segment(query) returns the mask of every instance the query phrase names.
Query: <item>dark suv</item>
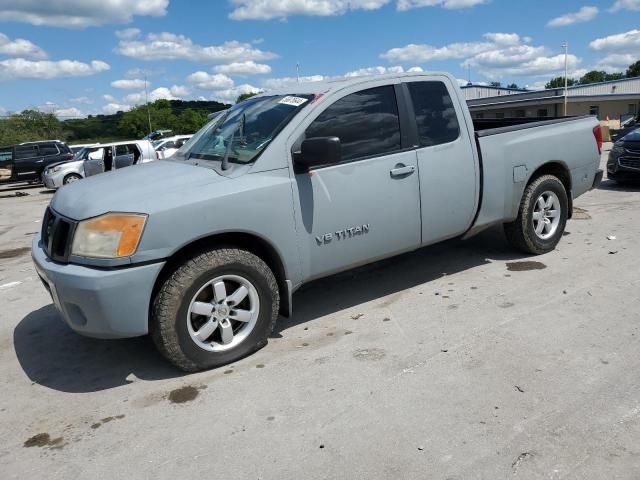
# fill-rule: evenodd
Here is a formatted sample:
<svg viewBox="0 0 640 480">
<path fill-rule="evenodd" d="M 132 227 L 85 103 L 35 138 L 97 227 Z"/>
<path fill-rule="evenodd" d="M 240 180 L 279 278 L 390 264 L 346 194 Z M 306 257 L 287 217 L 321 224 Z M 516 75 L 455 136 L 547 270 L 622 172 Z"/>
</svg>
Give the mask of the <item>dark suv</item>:
<svg viewBox="0 0 640 480">
<path fill-rule="evenodd" d="M 51 164 L 63 162 L 71 160 L 74 155 L 68 146 L 64 143 L 58 140 L 30 142 L 10 146 L 0 147 L 0 182 L 40 181 L 41 175 L 44 169 Z"/>
</svg>

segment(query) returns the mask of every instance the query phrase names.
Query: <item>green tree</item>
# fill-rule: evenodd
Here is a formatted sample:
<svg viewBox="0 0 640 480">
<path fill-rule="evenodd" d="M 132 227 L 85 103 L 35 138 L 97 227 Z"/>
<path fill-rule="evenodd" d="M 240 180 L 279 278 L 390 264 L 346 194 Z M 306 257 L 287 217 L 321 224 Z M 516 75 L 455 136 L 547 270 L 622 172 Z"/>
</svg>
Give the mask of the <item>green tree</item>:
<svg viewBox="0 0 640 480">
<path fill-rule="evenodd" d="M 626 76 L 627 78 L 638 77 L 640 76 L 640 60 L 629 66 L 626 72 Z"/>
<path fill-rule="evenodd" d="M 624 74 L 620 73 L 612 73 L 610 74 L 604 71 L 595 71 L 595 70 L 586 73 L 583 77 L 581 77 L 578 83 L 583 85 L 621 79 L 624 78 Z"/>
<path fill-rule="evenodd" d="M 501 82 L 493 81 L 494 82 L 490 82 L 490 86 L 495 87 L 501 87 Z"/>
<path fill-rule="evenodd" d="M 545 86 L 546 89 L 564 88 L 565 82 L 565 78 L 563 77 L 556 77 L 549 81 Z M 577 80 L 569 78 L 567 81 L 567 86 L 572 86 L 578 83 Z"/>
<path fill-rule="evenodd" d="M 508 84 L 507 88 L 514 89 L 519 89 L 519 86 L 515 83 L 513 83 L 509 85 Z"/>
<path fill-rule="evenodd" d="M 239 103 L 247 99 L 259 94 L 261 92 L 247 92 L 249 93 L 244 93 L 238 96 L 236 103 Z"/>
<path fill-rule="evenodd" d="M 184 109 L 178 116 L 177 120 L 176 133 L 183 134 L 188 134 L 197 132 L 207 121 L 207 116 L 205 113 L 191 109 Z"/>
<path fill-rule="evenodd" d="M 34 110 L 25 110 L 24 112 L 12 114 L 7 118 L 0 121 L 0 144 L 10 144 L 48 139 L 62 139 L 63 135 L 63 130 L 61 122 L 51 113 L 45 113 Z"/>
</svg>

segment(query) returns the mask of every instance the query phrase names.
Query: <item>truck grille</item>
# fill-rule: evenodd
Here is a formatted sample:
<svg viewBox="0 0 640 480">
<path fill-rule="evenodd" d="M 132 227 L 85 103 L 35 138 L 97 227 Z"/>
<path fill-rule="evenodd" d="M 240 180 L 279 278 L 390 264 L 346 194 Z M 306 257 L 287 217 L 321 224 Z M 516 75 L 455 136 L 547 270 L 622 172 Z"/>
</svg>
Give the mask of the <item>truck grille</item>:
<svg viewBox="0 0 640 480">
<path fill-rule="evenodd" d="M 45 213 L 43 221 L 41 237 L 43 247 L 48 256 L 54 261 L 59 262 L 66 263 L 70 254 L 71 244 L 76 223 L 61 216 L 48 207 Z"/>
</svg>

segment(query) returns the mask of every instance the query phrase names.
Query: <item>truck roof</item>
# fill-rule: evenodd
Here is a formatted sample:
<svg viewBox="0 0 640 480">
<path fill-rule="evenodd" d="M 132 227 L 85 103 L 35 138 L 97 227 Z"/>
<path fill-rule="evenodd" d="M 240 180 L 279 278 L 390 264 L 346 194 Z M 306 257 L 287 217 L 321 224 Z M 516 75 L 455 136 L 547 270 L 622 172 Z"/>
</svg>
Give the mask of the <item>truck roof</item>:
<svg viewBox="0 0 640 480">
<path fill-rule="evenodd" d="M 261 95 L 290 95 L 295 93 L 300 94 L 308 94 L 327 93 L 348 87 L 369 82 L 372 80 L 388 80 L 417 78 L 436 75 L 449 77 L 457 86 L 455 78 L 448 73 L 442 72 L 413 72 L 409 73 L 385 74 L 366 75 L 353 77 L 339 77 L 325 81 L 316 81 L 295 83 L 281 88 L 271 90 L 261 93 Z"/>
</svg>

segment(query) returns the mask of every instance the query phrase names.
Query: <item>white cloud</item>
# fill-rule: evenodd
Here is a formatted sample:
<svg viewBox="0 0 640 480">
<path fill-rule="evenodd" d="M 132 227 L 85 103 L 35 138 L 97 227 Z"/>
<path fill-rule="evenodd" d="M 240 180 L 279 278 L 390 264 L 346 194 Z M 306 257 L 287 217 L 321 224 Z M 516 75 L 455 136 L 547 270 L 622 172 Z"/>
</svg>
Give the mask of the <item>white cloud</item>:
<svg viewBox="0 0 640 480">
<path fill-rule="evenodd" d="M 231 75 L 248 75 L 267 74 L 271 73 L 271 66 L 264 64 L 260 64 L 250 60 L 251 61 L 235 62 L 225 65 L 221 65 L 214 67 L 214 72 Z"/>
<path fill-rule="evenodd" d="M 32 61 L 20 58 L 10 59 L 0 61 L 0 80 L 9 80 L 22 78 L 43 79 L 48 79 L 62 77 L 87 76 L 96 74 L 110 69 L 109 65 L 102 61 L 94 60 L 89 63 L 85 63 L 73 60 L 69 60 L 49 61 L 45 60 L 39 61 Z"/>
<path fill-rule="evenodd" d="M 334 16 L 343 15 L 349 11 L 360 10 L 375 10 L 393 2 L 390 0 L 231 0 L 233 9 L 229 17 L 235 20 L 256 20 L 285 19 L 290 16 L 298 15 L 313 16 Z M 428 7 L 440 7 L 448 9 L 459 9 L 468 8 L 487 3 L 491 0 L 397 0 L 396 5 L 398 10 L 403 11 L 415 8 Z"/>
<path fill-rule="evenodd" d="M 113 96 L 109 94 L 105 94 L 104 96 L 103 94 L 103 99 L 108 103 L 116 103 L 117 101 L 117 99 Z"/>
<path fill-rule="evenodd" d="M 596 39 L 589 44 L 590 48 L 597 51 L 615 51 L 615 53 L 633 53 L 637 54 L 640 50 L 640 30 L 636 29 L 630 31 L 601 38 Z"/>
<path fill-rule="evenodd" d="M 398 10 L 403 11 L 416 8 L 440 6 L 446 9 L 458 9 L 471 8 L 483 4 L 488 3 L 489 0 L 398 0 L 397 7 Z"/>
<path fill-rule="evenodd" d="M 143 103 L 145 103 L 146 99 L 147 99 L 147 95 L 145 95 L 145 92 L 138 92 L 134 93 L 131 93 L 126 95 L 122 100 L 122 102 L 126 104 L 135 105 Z M 115 98 L 114 101 L 116 101 Z"/>
<path fill-rule="evenodd" d="M 259 93 L 263 91 L 262 89 L 249 84 L 243 84 L 231 88 L 217 91 L 212 93 L 211 99 L 217 101 L 224 103 L 235 103 L 236 100 L 240 95 L 248 93 Z"/>
<path fill-rule="evenodd" d="M 223 74 L 209 74 L 203 71 L 197 71 L 187 77 L 187 81 L 195 88 L 203 90 L 220 90 L 232 88 L 234 85 L 234 80 Z"/>
<path fill-rule="evenodd" d="M 114 103 L 108 103 L 102 107 L 102 111 L 106 114 L 114 114 L 118 112 L 119 111 L 127 111 L 131 109 L 132 107 L 131 105 Z"/>
<path fill-rule="evenodd" d="M 117 23 L 128 23 L 136 16 L 162 16 L 166 14 L 169 0 L 57 0 L 53 1 L 33 0 L 0 0 L 0 20 L 25 22 L 35 25 L 47 25 L 57 27 L 78 28 Z"/>
<path fill-rule="evenodd" d="M 616 1 L 611 9 L 613 11 L 625 10 L 636 11 L 640 11 L 640 0 L 616 0 Z"/>
<path fill-rule="evenodd" d="M 311 76 L 304 76 L 300 77 L 299 82 L 297 77 L 290 77 L 272 78 L 265 80 L 262 84 L 266 90 L 274 90 L 294 86 L 300 82 L 306 83 L 307 82 L 315 82 L 327 80 L 331 77 L 320 75 L 313 75 Z"/>
<path fill-rule="evenodd" d="M 609 54 L 597 62 L 596 67 L 599 70 L 603 70 L 609 73 L 624 72 L 632 64 L 638 60 L 638 56 L 633 54 Z"/>
<path fill-rule="evenodd" d="M 80 96 L 82 97 L 77 97 L 69 99 L 69 102 L 73 103 L 78 104 L 88 105 L 93 104 L 93 100 L 88 97 L 84 96 Z"/>
<path fill-rule="evenodd" d="M 599 14 L 599 8 L 592 6 L 584 6 L 579 11 L 565 14 L 550 20 L 547 25 L 551 27 L 559 27 L 573 25 L 573 24 L 587 22 L 592 20 Z"/>
<path fill-rule="evenodd" d="M 295 15 L 318 16 L 332 16 L 345 14 L 348 10 L 375 10 L 387 4 L 391 0 L 230 0 L 234 8 L 229 17 L 235 20 L 244 20 L 253 19 L 266 20 L 278 18 L 284 18 Z"/>
<path fill-rule="evenodd" d="M 124 89 L 136 89 L 145 88 L 145 85 L 148 85 L 151 82 L 147 82 L 145 84 L 145 80 L 141 79 L 122 79 L 111 82 L 111 86 L 115 88 Z"/>
<path fill-rule="evenodd" d="M 24 39 L 19 39 L 11 40 L 4 34 L 0 33 L 0 54 L 15 57 L 19 57 L 40 60 L 47 58 L 47 54 L 41 48 L 29 41 Z"/>
<path fill-rule="evenodd" d="M 363 68 L 345 73 L 344 76 L 348 78 L 353 77 L 357 77 L 361 76 L 400 73 L 404 73 L 404 68 L 400 66 L 387 67 L 379 66 L 371 67 Z"/>
<path fill-rule="evenodd" d="M 82 111 L 75 107 L 70 107 L 68 108 L 64 108 L 56 109 L 54 113 L 56 117 L 64 119 L 73 118 L 80 118 L 86 116 Z"/>
<path fill-rule="evenodd" d="M 183 35 L 179 35 L 167 32 L 151 33 L 144 38 L 121 39 L 116 50 L 120 54 L 130 57 L 145 60 L 186 60 L 198 62 L 227 62 L 255 60 L 267 60 L 276 58 L 275 54 L 261 50 L 248 43 L 243 43 L 236 41 L 228 41 L 218 46 L 201 46 L 193 43 L 191 39 Z"/>
<path fill-rule="evenodd" d="M 173 85 L 170 89 L 170 93 L 176 97 L 184 97 L 190 94 L 190 90 L 188 87 L 184 86 Z"/>
<path fill-rule="evenodd" d="M 381 58 L 385 59 L 393 63 L 422 63 L 430 61 L 466 58 L 486 51 L 505 46 L 517 45 L 526 40 L 514 33 L 488 33 L 483 36 L 487 41 L 475 42 L 453 43 L 441 47 L 437 47 L 426 44 L 410 44 L 404 47 L 393 48 L 382 54 Z"/>
<path fill-rule="evenodd" d="M 531 39 L 514 33 L 486 33 L 481 41 L 450 44 L 438 47 L 424 44 L 420 45 L 412 44 L 403 47 L 391 49 L 380 56 L 393 63 L 422 63 L 452 59 L 464 59 L 462 66 L 471 67 L 477 72 L 490 79 L 499 79 L 505 76 L 539 76 L 557 73 L 564 69 L 564 55 L 554 54 L 542 46 L 530 45 Z M 576 70 L 581 60 L 574 55 L 568 55 L 569 70 Z"/>
</svg>

